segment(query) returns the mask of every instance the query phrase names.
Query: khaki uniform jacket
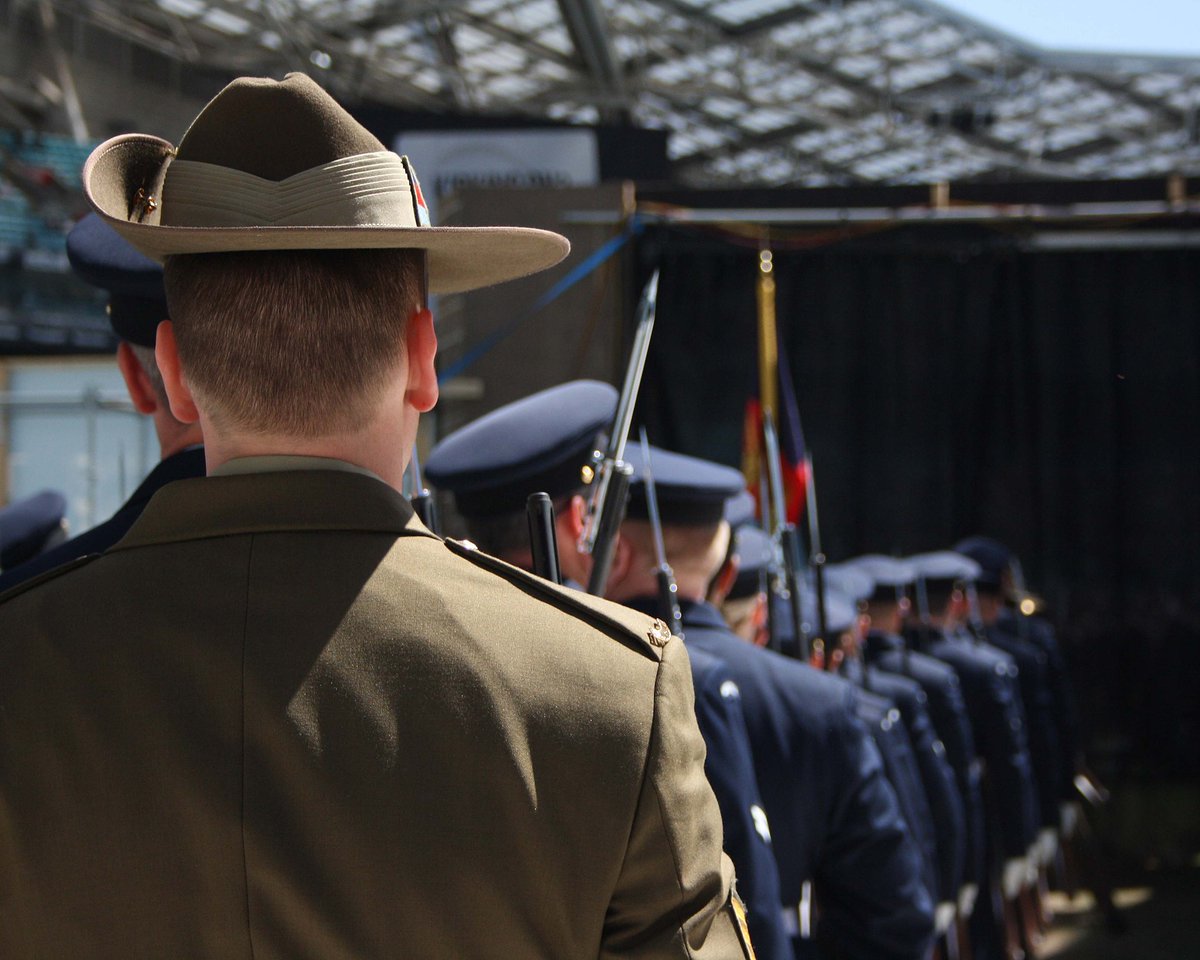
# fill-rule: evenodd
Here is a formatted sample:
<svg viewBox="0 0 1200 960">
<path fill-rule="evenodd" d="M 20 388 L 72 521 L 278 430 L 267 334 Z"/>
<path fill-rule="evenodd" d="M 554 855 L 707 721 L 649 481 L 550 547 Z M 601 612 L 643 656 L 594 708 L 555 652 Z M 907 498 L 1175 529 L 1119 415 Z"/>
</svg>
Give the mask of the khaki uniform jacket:
<svg viewBox="0 0 1200 960">
<path fill-rule="evenodd" d="M 184 480 L 160 490 L 130 533 L 106 554 L 19 587 L 0 598 L 0 958 L 83 958 L 476 958 L 741 957 L 745 948 L 731 901 L 731 868 L 721 853 L 720 817 L 705 777 L 686 654 L 660 623 L 615 605 L 570 593 L 425 530 L 395 490 L 370 476 L 312 471 Z"/>
</svg>

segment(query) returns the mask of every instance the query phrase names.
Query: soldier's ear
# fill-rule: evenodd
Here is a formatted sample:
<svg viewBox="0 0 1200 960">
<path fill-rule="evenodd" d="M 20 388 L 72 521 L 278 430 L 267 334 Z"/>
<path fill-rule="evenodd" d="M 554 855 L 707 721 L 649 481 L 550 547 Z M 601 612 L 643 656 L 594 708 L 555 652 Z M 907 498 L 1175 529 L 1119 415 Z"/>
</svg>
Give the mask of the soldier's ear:
<svg viewBox="0 0 1200 960">
<path fill-rule="evenodd" d="M 770 641 L 768 605 L 769 601 L 768 596 L 765 592 L 761 592 L 756 595 L 756 601 L 752 617 L 752 621 L 755 627 L 753 641 L 756 646 L 767 647 Z"/>
<path fill-rule="evenodd" d="M 584 521 L 587 509 L 587 502 L 582 495 L 576 494 L 571 497 L 568 508 L 565 512 L 573 540 L 577 541 L 582 534 L 584 527 Z"/>
<path fill-rule="evenodd" d="M 180 423 L 196 423 L 199 419 L 199 412 L 192 395 L 179 359 L 178 350 L 171 321 L 167 320 L 160 323 L 157 329 L 155 352 L 157 362 L 172 414 Z"/>
<path fill-rule="evenodd" d="M 613 588 L 622 584 L 630 574 L 635 558 L 635 552 L 629 539 L 618 532 L 616 535 L 606 595 L 613 596 Z"/>
<path fill-rule="evenodd" d="M 159 400 L 148 375 L 128 342 L 121 340 L 117 347 L 117 364 L 124 380 L 133 406 L 138 412 L 148 415 L 154 414 L 159 408 Z"/>
<path fill-rule="evenodd" d="M 435 362 L 437 341 L 432 314 L 428 309 L 423 308 L 413 312 L 409 318 L 405 336 L 407 353 L 408 379 L 405 398 L 419 412 L 427 412 L 435 406 L 439 393 Z"/>
<path fill-rule="evenodd" d="M 738 559 L 735 553 L 726 558 L 711 581 L 709 592 L 710 601 L 718 605 L 724 601 L 734 584 L 738 570 Z"/>
</svg>

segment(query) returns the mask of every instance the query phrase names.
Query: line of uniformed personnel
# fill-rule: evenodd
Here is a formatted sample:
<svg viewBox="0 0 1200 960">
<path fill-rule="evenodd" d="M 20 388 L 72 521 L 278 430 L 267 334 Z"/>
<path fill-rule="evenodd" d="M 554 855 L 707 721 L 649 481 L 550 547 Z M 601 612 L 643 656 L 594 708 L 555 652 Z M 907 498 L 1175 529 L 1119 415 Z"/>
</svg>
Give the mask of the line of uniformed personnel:
<svg viewBox="0 0 1200 960">
<path fill-rule="evenodd" d="M 418 416 L 436 400 L 428 290 L 468 289 L 548 266 L 565 252 L 560 239 L 533 231 L 430 231 L 414 174 L 304 77 L 236 82 L 203 111 L 178 147 L 138 135 L 102 145 L 84 175 L 97 211 L 74 230 L 68 248 L 76 271 L 109 293 L 120 367 L 137 410 L 153 418 L 164 460 L 113 519 L 0 578 L 0 934 L 4 957 L 63 956 L 532 956 L 746 956 L 748 931 L 760 957 L 926 958 L 934 950 L 999 959 L 1012 942 L 1004 925 L 1053 851 L 1075 758 L 1068 681 L 1051 629 L 1006 607 L 1008 554 L 990 540 L 907 561 L 870 556 L 828 571 L 829 670 L 763 648 L 764 575 L 775 548 L 754 523 L 736 470 L 662 450 L 629 453 L 634 478 L 603 601 L 532 578 L 525 498 L 539 489 L 552 495 L 560 565 L 568 581 L 587 583 L 591 559 L 577 549 L 597 435 L 612 421 L 617 391 L 595 381 L 566 384 L 495 411 L 440 442 L 426 466 L 429 478 L 452 495 L 473 545 L 432 537 L 399 495 Z M 654 535 L 659 532 L 674 573 L 687 653 L 663 626 Z M 661 530 L 652 529 L 646 479 L 654 476 Z"/>
<path fill-rule="evenodd" d="M 1073 755 L 1039 753 L 1055 738 L 1030 734 L 1031 716 L 1052 727 L 1066 751 L 1073 751 L 1069 681 L 1048 623 L 1014 614 L 1004 602 L 1011 556 L 995 541 L 975 537 L 948 551 L 902 559 L 870 555 L 826 568 L 825 614 L 832 643 L 824 670 L 768 650 L 767 624 L 787 625 L 788 617 L 768 618 L 767 570 L 778 556 L 770 539 L 758 526 L 739 471 L 665 450 L 628 448 L 625 457 L 635 472 L 605 595 L 635 609 L 664 617 L 646 477 L 653 478 L 662 543 L 674 577 L 696 694 L 697 719 L 709 750 L 705 769 L 722 809 L 726 851 L 734 862 L 759 957 L 923 958 L 933 954 L 1003 958 L 1031 948 L 1032 888 L 1055 853 Z M 618 393 L 606 384 L 580 381 L 555 387 L 493 411 L 437 443 L 425 467 L 431 484 L 450 493 L 467 535 L 481 549 L 527 570 L 533 562 L 524 505 L 530 492 L 544 491 L 552 498 L 560 568 L 569 582 L 587 583 L 590 558 L 578 549 L 601 431 L 611 423 Z M 807 623 L 817 622 L 811 581 L 802 597 Z"/>
</svg>

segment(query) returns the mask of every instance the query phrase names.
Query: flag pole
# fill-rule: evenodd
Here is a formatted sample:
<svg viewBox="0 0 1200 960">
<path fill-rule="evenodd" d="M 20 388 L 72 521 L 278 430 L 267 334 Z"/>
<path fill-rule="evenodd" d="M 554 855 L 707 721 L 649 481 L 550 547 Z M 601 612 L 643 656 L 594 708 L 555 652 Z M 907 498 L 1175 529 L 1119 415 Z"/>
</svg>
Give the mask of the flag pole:
<svg viewBox="0 0 1200 960">
<path fill-rule="evenodd" d="M 759 379 L 759 391 L 761 411 L 764 418 L 777 419 L 778 389 L 778 347 L 775 296 L 776 283 L 773 274 L 773 253 L 764 243 L 759 252 L 759 269 L 757 283 Z"/>
<path fill-rule="evenodd" d="M 772 253 L 765 241 L 759 252 L 757 287 L 761 434 L 759 463 L 765 468 L 767 497 L 761 508 L 764 528 L 773 541 L 775 555 L 771 580 L 772 603 L 768 604 L 773 647 L 781 649 L 780 640 L 784 624 L 780 622 L 781 606 L 787 611 L 793 635 L 793 653 L 807 661 L 809 654 L 808 638 L 802 617 L 797 534 L 794 526 L 789 522 L 776 427 L 779 396 L 779 356 Z"/>
</svg>

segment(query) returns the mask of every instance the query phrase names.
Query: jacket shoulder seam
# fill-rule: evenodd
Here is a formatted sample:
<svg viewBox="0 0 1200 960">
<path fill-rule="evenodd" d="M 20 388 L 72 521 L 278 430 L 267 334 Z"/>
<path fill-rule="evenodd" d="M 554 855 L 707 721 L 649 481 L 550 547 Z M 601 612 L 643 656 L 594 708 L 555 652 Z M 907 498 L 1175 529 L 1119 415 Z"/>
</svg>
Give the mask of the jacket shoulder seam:
<svg viewBox="0 0 1200 960">
<path fill-rule="evenodd" d="M 625 609 L 608 603 L 601 603 L 586 594 L 561 586 L 479 550 L 468 542 L 445 537 L 443 542 L 455 555 L 463 558 L 486 570 L 526 589 L 543 601 L 560 608 L 610 635 L 617 634 L 624 639 L 635 642 L 637 649 L 656 660 L 662 660 L 662 648 L 671 637 L 670 631 L 663 622 L 630 609 L 626 618 L 617 613 Z"/>
<path fill-rule="evenodd" d="M 17 584 L 0 593 L 0 605 L 12 599 L 35 587 L 64 575 L 97 559 L 102 554 L 98 553 L 90 553 L 65 562 Z"/>
</svg>

